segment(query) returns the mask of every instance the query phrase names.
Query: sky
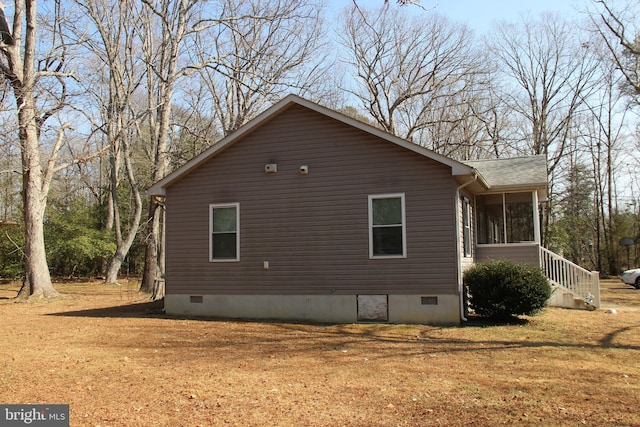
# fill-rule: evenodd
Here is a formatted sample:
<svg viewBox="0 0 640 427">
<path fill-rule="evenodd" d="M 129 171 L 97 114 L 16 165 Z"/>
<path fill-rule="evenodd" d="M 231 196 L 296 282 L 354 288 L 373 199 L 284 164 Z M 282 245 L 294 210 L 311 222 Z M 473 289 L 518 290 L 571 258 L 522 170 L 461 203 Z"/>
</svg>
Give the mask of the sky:
<svg viewBox="0 0 640 427">
<path fill-rule="evenodd" d="M 489 29 L 494 21 L 506 20 L 513 22 L 518 20 L 521 15 L 529 13 L 536 15 L 547 11 L 560 13 L 569 16 L 578 16 L 578 10 L 586 8 L 591 2 L 590 0 L 421 0 L 420 4 L 428 10 L 432 10 L 457 22 L 466 24 L 479 33 L 483 33 Z M 329 0 L 332 9 L 339 10 L 352 4 L 352 0 Z M 375 7 L 384 4 L 384 0 L 358 0 L 359 5 L 365 7 Z M 408 6 L 409 10 L 417 6 Z"/>
</svg>

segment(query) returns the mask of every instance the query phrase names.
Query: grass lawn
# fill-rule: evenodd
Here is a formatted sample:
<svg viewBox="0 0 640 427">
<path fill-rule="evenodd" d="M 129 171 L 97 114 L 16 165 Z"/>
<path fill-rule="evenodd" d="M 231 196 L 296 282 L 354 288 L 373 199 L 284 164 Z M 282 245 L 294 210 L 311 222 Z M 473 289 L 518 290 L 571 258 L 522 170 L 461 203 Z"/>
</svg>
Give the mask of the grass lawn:
<svg viewBox="0 0 640 427">
<path fill-rule="evenodd" d="M 79 283 L 55 285 L 67 298 L 46 302 L 12 303 L 18 287 L 14 284 L 0 285 L 0 403 L 69 403 L 71 426 L 316 426 L 541 425 L 640 426 L 640 291 L 615 280 L 602 282 L 602 309 L 593 312 L 550 308 L 520 324 L 493 326 L 474 324 L 461 327 L 442 327 L 407 325 L 322 325 L 169 318 L 161 314 L 161 304 L 145 302 L 145 296 L 135 292 L 134 282 L 121 287 Z"/>
</svg>

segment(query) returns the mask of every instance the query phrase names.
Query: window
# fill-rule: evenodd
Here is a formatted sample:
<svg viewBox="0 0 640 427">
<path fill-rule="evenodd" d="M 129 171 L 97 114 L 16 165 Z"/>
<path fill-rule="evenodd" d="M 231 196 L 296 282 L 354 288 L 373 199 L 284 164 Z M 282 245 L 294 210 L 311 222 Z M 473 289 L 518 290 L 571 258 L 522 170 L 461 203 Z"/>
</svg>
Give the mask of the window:
<svg viewBox="0 0 640 427">
<path fill-rule="evenodd" d="M 530 242 L 534 241 L 534 211 L 532 197 L 532 193 L 507 193 L 505 196 L 505 216 L 507 239 L 507 243 Z"/>
<path fill-rule="evenodd" d="M 383 195 L 369 196 L 369 248 L 370 258 L 406 257 L 406 249 L 405 212 L 404 194 L 392 194 L 390 195 Z"/>
<path fill-rule="evenodd" d="M 468 198 L 464 197 L 462 199 L 462 206 L 463 228 L 463 241 L 464 257 L 472 257 L 471 236 L 471 215 L 470 202 Z"/>
<path fill-rule="evenodd" d="M 210 261 L 239 261 L 239 204 L 235 204 L 215 205 L 210 205 Z"/>
<path fill-rule="evenodd" d="M 478 196 L 477 201 L 478 233 L 478 243 L 485 244 L 494 244 L 528 242 L 534 242 L 534 214 L 533 193 L 510 193 L 482 196 Z"/>
</svg>

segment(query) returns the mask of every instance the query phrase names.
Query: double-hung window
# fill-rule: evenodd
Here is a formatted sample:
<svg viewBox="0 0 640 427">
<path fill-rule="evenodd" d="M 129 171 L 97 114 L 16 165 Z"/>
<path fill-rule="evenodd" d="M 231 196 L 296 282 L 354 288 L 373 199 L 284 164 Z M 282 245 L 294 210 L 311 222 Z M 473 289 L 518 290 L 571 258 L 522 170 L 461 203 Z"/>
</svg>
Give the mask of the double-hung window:
<svg viewBox="0 0 640 427">
<path fill-rule="evenodd" d="M 386 194 L 384 195 L 373 195 L 369 196 L 369 252 L 370 258 L 379 258 L 406 257 L 406 238 L 405 215 L 405 201 L 404 194 Z"/>
<path fill-rule="evenodd" d="M 239 203 L 231 204 L 211 204 L 209 207 L 210 231 L 210 261 L 214 262 L 221 261 L 239 261 Z"/>
</svg>

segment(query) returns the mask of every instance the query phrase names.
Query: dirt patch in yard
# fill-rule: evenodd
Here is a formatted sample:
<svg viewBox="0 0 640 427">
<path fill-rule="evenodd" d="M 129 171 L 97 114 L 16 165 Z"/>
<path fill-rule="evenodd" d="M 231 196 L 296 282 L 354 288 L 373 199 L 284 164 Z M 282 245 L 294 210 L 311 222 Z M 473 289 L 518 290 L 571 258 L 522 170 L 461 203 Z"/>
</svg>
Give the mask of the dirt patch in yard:
<svg viewBox="0 0 640 427">
<path fill-rule="evenodd" d="M 148 302 L 146 295 L 135 293 L 136 283 L 113 287 L 95 283 L 59 284 L 55 286 L 66 298 L 18 304 L 12 301 L 18 288 L 15 284 L 0 285 L 0 403 L 69 403 L 72 426 L 318 426 L 531 425 L 640 425 L 640 362 L 640 291 L 616 281 L 603 281 L 603 308 L 593 312 L 547 308 L 542 314 L 517 325 L 448 327 L 405 325 L 326 325 L 173 318 L 162 315 L 162 304 Z"/>
</svg>

